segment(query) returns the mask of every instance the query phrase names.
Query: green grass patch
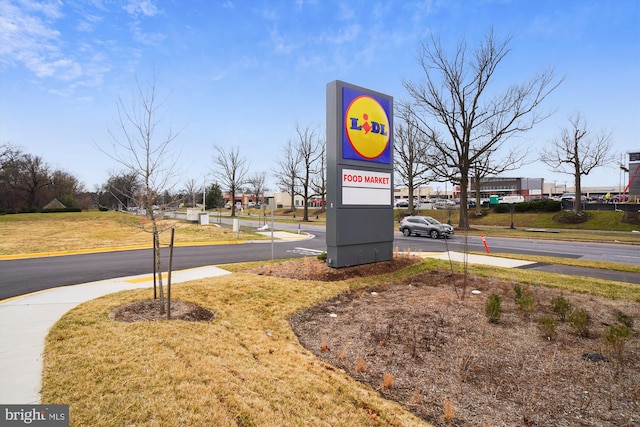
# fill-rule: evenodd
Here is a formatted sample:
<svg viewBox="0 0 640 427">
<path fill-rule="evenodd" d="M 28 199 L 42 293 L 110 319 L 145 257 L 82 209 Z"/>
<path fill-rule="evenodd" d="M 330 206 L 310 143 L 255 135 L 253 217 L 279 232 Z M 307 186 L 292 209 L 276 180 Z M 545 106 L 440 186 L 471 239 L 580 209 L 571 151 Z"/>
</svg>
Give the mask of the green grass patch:
<svg viewBox="0 0 640 427">
<path fill-rule="evenodd" d="M 637 225 L 629 224 L 623 222 L 624 212 L 606 211 L 588 211 L 589 215 L 589 220 L 583 223 L 577 224 L 565 224 L 555 221 L 556 212 L 550 213 L 513 213 L 513 219 L 514 227 L 519 228 L 541 228 L 558 229 L 611 231 L 630 232 L 634 230 L 640 230 Z M 470 211 L 469 219 L 472 226 L 502 227 L 509 227 L 511 224 L 511 213 L 490 213 L 480 218 L 476 218 L 471 215 L 472 211 Z M 429 210 L 427 211 L 420 211 L 420 214 L 431 216 L 442 222 L 447 222 L 449 218 L 449 212 L 445 210 Z M 459 210 L 451 211 L 451 219 L 452 223 L 457 224 L 459 219 Z"/>
<path fill-rule="evenodd" d="M 640 266 L 629 264 L 616 263 L 587 260 L 570 258 L 550 257 L 521 254 L 513 254 L 494 252 L 487 254 L 483 252 L 469 252 L 477 255 L 490 256 L 536 262 L 588 268 L 600 269 L 633 273 L 640 273 Z"/>
</svg>

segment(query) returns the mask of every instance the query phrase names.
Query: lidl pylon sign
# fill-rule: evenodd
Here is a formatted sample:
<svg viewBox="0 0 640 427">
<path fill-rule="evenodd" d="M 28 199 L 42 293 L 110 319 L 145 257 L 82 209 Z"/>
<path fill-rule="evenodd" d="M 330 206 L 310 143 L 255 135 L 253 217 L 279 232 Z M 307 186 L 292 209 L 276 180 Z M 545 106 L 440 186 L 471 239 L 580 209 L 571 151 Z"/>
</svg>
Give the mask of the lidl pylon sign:
<svg viewBox="0 0 640 427">
<path fill-rule="evenodd" d="M 387 95 L 339 81 L 327 84 L 327 264 L 336 268 L 392 259 L 393 253 L 393 154 L 393 98 Z"/>
<path fill-rule="evenodd" d="M 343 109 L 343 158 L 348 159 L 368 161 L 386 164 L 391 162 L 392 155 L 391 151 L 390 122 L 389 118 L 391 107 L 389 100 L 374 97 L 349 88 L 343 88 Z"/>
</svg>

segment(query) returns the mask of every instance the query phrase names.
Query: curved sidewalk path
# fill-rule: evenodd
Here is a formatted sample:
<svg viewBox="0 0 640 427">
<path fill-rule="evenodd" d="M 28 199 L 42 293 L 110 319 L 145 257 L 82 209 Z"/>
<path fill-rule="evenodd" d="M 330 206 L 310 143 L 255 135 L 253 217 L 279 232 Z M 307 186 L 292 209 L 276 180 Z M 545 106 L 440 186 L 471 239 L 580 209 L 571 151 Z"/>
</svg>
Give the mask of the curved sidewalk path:
<svg viewBox="0 0 640 427">
<path fill-rule="evenodd" d="M 153 287 L 153 274 L 121 278 L 70 286 L 55 288 L 5 300 L 0 303 L 0 404 L 35 404 L 40 403 L 41 378 L 43 366 L 42 354 L 44 350 L 45 340 L 50 328 L 67 312 L 81 303 L 109 294 L 121 291 L 149 287 Z M 207 266 L 180 271 L 172 272 L 172 284 L 231 273 L 214 266 Z"/>
<path fill-rule="evenodd" d="M 51 327 L 67 312 L 82 303 L 109 294 L 121 291 L 149 287 L 153 287 L 153 274 L 146 274 L 54 288 L 11 298 L 0 300 L 0 404 L 35 404 L 40 403 L 41 378 L 43 366 L 42 356 L 46 337 Z M 206 266 L 172 272 L 172 284 L 222 275 L 231 273 L 214 266 Z M 306 233 L 293 233 L 274 230 L 273 237 L 280 241 L 303 240 L 314 237 Z M 271 230 L 258 233 L 271 238 Z M 39 254 L 36 256 L 45 256 L 51 254 Z"/>
</svg>

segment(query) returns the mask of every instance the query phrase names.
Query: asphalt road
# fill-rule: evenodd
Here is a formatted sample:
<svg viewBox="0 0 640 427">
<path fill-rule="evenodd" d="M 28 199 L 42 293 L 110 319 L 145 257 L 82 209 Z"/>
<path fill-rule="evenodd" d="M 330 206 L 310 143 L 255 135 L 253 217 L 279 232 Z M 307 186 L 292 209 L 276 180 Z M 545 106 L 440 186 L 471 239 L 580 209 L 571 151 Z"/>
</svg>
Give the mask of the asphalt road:
<svg viewBox="0 0 640 427">
<path fill-rule="evenodd" d="M 151 249 L 112 252 L 0 261 L 0 300 L 49 288 L 149 273 L 153 270 Z M 235 245 L 222 245 L 183 247 L 174 248 L 173 270 L 178 270 L 208 265 L 264 260 L 314 255 L 326 250 L 326 235 L 324 227 L 305 224 L 301 231 L 314 234 L 315 238 L 301 241 L 272 243 L 268 241 Z M 491 238 L 486 240 L 491 253 L 528 254 L 607 261 L 640 265 L 640 252 L 637 246 L 610 244 L 595 244 L 542 240 Z M 403 251 L 441 252 L 449 250 L 456 251 L 486 251 L 480 236 L 456 236 L 447 240 L 422 237 L 405 237 L 397 231 L 393 245 Z M 570 268 L 553 265 L 535 264 L 527 268 L 561 273 L 583 275 L 640 284 L 640 274 L 619 273 L 588 269 Z M 279 229 L 297 230 L 297 224 L 278 224 Z M 162 267 L 168 266 L 168 249 L 163 249 Z M 242 225 L 256 228 L 257 224 L 244 221 Z"/>
</svg>

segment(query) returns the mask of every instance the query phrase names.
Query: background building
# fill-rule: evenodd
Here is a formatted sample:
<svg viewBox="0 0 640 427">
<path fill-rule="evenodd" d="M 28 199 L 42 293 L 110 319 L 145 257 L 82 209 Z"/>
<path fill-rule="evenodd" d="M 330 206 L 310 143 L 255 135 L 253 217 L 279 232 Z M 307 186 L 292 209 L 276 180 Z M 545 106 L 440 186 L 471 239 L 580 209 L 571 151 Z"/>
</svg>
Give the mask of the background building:
<svg viewBox="0 0 640 427">
<path fill-rule="evenodd" d="M 480 179 L 479 183 L 481 198 L 488 198 L 492 195 L 505 196 L 515 195 L 522 196 L 527 200 L 538 198 L 545 196 L 544 191 L 544 178 L 514 177 L 499 177 L 487 177 Z M 476 185 L 475 179 L 470 179 L 470 186 L 468 196 L 472 198 L 475 197 Z"/>
<path fill-rule="evenodd" d="M 635 151 L 631 152 L 628 152 L 628 164 L 627 171 L 629 179 L 627 180 L 628 194 L 630 201 L 640 201 L 640 151 Z"/>
</svg>

